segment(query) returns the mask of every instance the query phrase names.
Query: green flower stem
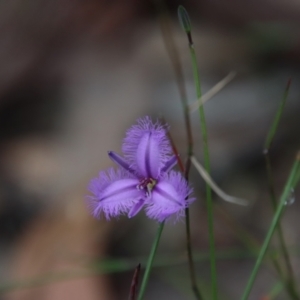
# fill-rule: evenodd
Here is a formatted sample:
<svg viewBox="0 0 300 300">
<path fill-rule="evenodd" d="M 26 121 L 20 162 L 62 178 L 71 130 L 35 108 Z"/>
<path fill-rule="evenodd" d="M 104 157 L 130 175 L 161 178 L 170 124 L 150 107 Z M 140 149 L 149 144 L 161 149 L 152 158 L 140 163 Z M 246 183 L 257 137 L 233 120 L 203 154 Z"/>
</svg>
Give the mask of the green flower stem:
<svg viewBox="0 0 300 300">
<path fill-rule="evenodd" d="M 291 79 L 289 79 L 286 86 L 281 102 L 278 108 L 266 138 L 264 146 L 265 163 L 266 167 L 268 184 L 270 197 L 272 206 L 275 213 L 277 206 L 277 202 L 274 185 L 272 173 L 271 159 L 270 158 L 269 152 L 282 116 L 289 92 L 291 83 Z M 272 260 L 275 267 L 282 280 L 284 280 L 286 284 L 286 288 L 291 298 L 295 300 L 299 299 L 299 294 L 298 296 L 295 282 L 295 278 L 285 240 L 282 228 L 280 221 L 279 222 L 276 229 L 279 241 L 280 247 L 282 252 L 286 267 L 287 271 L 287 277 L 285 280 L 282 269 L 278 261 L 279 260 L 272 256 Z M 293 183 L 296 184 L 296 182 Z"/>
<path fill-rule="evenodd" d="M 287 279 L 285 279 L 282 269 L 278 261 L 275 257 L 271 257 L 274 265 L 276 269 L 282 280 L 284 280 L 286 284 L 285 284 L 287 291 L 292 299 L 296 300 L 300 299 L 296 288 L 294 274 L 286 244 L 282 228 L 280 221 L 279 221 L 276 229 L 278 236 L 280 247 L 285 263 L 287 269 L 288 275 Z M 265 156 L 266 165 L 268 181 L 270 196 L 274 212 L 276 211 L 277 207 L 277 202 L 274 187 L 272 175 L 271 163 L 269 154 L 267 152 Z M 293 178 L 296 178 L 297 174 L 297 169 L 296 171 L 296 176 Z M 292 183 L 293 187 L 295 185 Z"/>
<path fill-rule="evenodd" d="M 298 167 L 296 177 L 295 175 L 295 179 L 293 183 L 293 186 L 297 186 L 300 180 L 300 167 Z"/>
<path fill-rule="evenodd" d="M 164 226 L 164 222 L 163 222 L 159 224 L 159 227 L 157 231 L 156 236 L 152 245 L 151 251 L 149 256 L 141 285 L 137 299 L 138 300 L 142 300 L 145 293 L 145 291 L 149 278 L 150 273 L 155 255 L 159 244 L 160 239 Z"/>
<path fill-rule="evenodd" d="M 211 270 L 212 292 L 212 300 L 218 300 L 217 283 L 216 265 L 215 252 L 214 226 L 213 219 L 213 213 L 212 194 L 210 186 L 206 183 L 206 202 L 208 217 L 209 240 L 210 258 Z M 191 27 L 187 27 L 190 29 L 186 31 L 189 43 L 189 48 L 192 62 L 194 81 L 195 81 L 196 93 L 198 99 L 201 99 L 202 94 L 201 89 L 200 79 L 198 71 L 197 61 L 191 33 Z M 199 108 L 200 121 L 203 145 L 204 157 L 204 165 L 207 172 L 210 173 L 210 162 L 208 145 L 208 141 L 207 130 L 203 105 L 202 104 Z"/>
<path fill-rule="evenodd" d="M 193 255 L 191 243 L 191 236 L 189 210 L 189 208 L 185 208 L 186 230 L 186 238 L 187 252 L 189 269 L 191 281 L 192 289 L 197 300 L 202 300 L 203 298 L 199 288 L 197 284 L 196 275 L 194 264 L 194 260 Z M 179 167 L 182 173 L 185 173 L 185 177 L 188 182 L 188 177 L 189 173 L 190 172 L 186 171 L 190 169 L 190 164 L 191 162 L 189 154 L 191 152 L 188 152 L 188 156 L 185 168 L 184 167 L 182 162 L 180 158 L 175 144 L 170 133 L 168 133 L 171 144 L 173 151 L 177 158 Z M 192 149 L 192 146 L 191 148 L 188 149 Z"/>
<path fill-rule="evenodd" d="M 184 167 L 174 143 L 171 136 L 169 136 L 172 145 L 173 151 L 177 158 L 180 169 L 188 182 L 191 163 L 190 159 L 193 154 L 193 137 L 192 133 L 188 102 L 184 82 L 184 78 L 182 69 L 177 49 L 173 38 L 170 24 L 170 20 L 167 14 L 165 13 L 163 18 L 161 18 L 161 28 L 164 40 L 165 46 L 171 61 L 174 71 L 176 81 L 180 97 L 182 107 L 184 114 L 184 118 L 185 126 L 187 137 L 187 159 L 186 163 Z M 190 219 L 189 214 L 189 208 L 185 208 L 185 213 L 186 235 L 186 241 L 188 261 L 189 270 L 192 289 L 197 300 L 202 300 L 203 298 L 197 284 L 191 241 Z M 166 9 L 163 4 L 163 2 L 159 2 L 161 6 L 161 10 L 166 11 Z"/>
<path fill-rule="evenodd" d="M 212 300 L 218 300 L 217 283 L 216 263 L 215 254 L 215 245 L 214 230 L 213 211 L 212 194 L 210 186 L 206 182 L 206 202 L 208 217 L 209 240 L 210 258 L 211 269 L 212 291 Z M 204 153 L 204 165 L 207 173 L 210 173 L 210 162 L 208 146 L 208 141 L 206 124 L 204 110 L 202 104 L 199 108 L 201 127 L 203 145 Z M 198 98 L 201 98 L 200 82 L 199 79 L 198 70 L 196 69 L 197 65 L 194 47 L 190 45 L 190 50 L 193 63 L 194 74 L 196 83 L 197 95 Z"/>
<path fill-rule="evenodd" d="M 299 152 L 293 165 L 291 172 L 284 189 L 282 194 L 274 216 L 270 227 L 257 259 L 254 267 L 247 284 L 243 295 L 241 299 L 243 300 L 247 300 L 249 296 L 255 280 L 260 266 L 264 257 L 266 253 L 270 242 L 277 225 L 280 219 L 280 217 L 285 207 L 285 204 L 289 196 L 291 191 L 294 187 L 293 185 L 300 163 L 300 152 Z"/>
<path fill-rule="evenodd" d="M 277 130 L 283 111 L 286 103 L 289 92 L 290 87 L 291 83 L 291 79 L 289 79 L 286 86 L 282 100 L 275 115 L 274 119 L 271 126 L 266 138 L 264 146 L 264 151 L 267 152 L 268 152 L 270 148 Z"/>
</svg>

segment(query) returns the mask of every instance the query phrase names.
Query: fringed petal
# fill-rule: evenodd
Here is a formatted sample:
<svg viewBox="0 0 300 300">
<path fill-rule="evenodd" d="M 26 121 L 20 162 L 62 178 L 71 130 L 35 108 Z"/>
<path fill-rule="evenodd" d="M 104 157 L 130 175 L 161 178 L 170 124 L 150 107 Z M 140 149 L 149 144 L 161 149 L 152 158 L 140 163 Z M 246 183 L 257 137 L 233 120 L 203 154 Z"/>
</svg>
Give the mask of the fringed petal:
<svg viewBox="0 0 300 300">
<path fill-rule="evenodd" d="M 141 175 L 146 178 L 157 178 L 159 173 L 160 168 L 159 147 L 159 146 L 156 139 L 152 137 L 152 133 L 146 133 L 141 139 L 137 149 L 136 150 L 136 161 L 138 170 Z"/>
<path fill-rule="evenodd" d="M 141 155 L 137 151 L 138 147 L 142 148 L 141 144 L 142 142 L 144 147 L 146 140 L 150 141 L 149 150 L 154 151 L 157 156 L 158 166 L 156 165 L 150 168 L 158 168 L 159 171 L 171 157 L 172 150 L 166 132 L 167 134 L 168 127 L 158 122 L 153 123 L 150 117 L 147 116 L 138 120 L 136 125 L 132 126 L 126 133 L 126 136 L 123 141 L 122 151 L 124 154 L 124 156 L 129 163 L 131 168 L 138 170 L 140 167 L 141 158 L 137 156 Z M 153 155 L 151 152 L 149 155 Z M 141 152 L 144 154 L 146 152 Z M 143 148 L 144 150 L 147 148 Z"/>
<path fill-rule="evenodd" d="M 99 177 L 92 179 L 89 185 L 89 190 L 94 196 L 88 196 L 87 199 L 88 205 L 92 214 L 96 217 L 100 217 L 102 211 L 107 219 L 126 213 L 134 206 L 143 195 L 141 191 L 137 189 L 138 181 L 137 179 L 122 170 L 115 171 L 114 169 L 109 169 L 108 172 L 100 172 Z"/>
<path fill-rule="evenodd" d="M 184 210 L 194 199 L 194 198 L 186 200 L 192 191 L 189 187 L 186 181 L 179 172 L 171 171 L 170 174 L 160 181 L 155 187 L 152 192 L 151 201 L 147 201 L 146 213 L 148 217 L 156 220 L 161 222 L 168 218 L 172 215 L 175 215 L 177 218 L 183 215 Z"/>
</svg>

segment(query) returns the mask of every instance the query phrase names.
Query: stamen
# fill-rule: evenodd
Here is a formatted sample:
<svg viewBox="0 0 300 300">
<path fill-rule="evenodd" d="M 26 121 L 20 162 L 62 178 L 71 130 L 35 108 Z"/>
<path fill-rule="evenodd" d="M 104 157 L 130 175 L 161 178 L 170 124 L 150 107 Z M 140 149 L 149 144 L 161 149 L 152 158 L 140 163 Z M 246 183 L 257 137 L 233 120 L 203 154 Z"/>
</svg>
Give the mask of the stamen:
<svg viewBox="0 0 300 300">
<path fill-rule="evenodd" d="M 142 180 L 141 181 L 139 185 L 137 185 L 137 189 L 142 190 L 144 189 L 145 191 L 146 196 L 151 196 L 152 191 L 157 183 L 158 182 L 154 179 L 150 178 L 146 178 Z"/>
</svg>

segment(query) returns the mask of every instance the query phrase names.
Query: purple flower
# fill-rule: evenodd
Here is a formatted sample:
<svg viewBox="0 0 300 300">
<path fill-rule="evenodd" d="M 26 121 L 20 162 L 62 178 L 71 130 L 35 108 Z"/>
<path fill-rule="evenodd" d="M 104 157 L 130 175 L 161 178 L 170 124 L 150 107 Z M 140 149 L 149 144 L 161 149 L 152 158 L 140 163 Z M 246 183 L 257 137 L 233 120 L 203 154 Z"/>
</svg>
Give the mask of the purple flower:
<svg viewBox="0 0 300 300">
<path fill-rule="evenodd" d="M 136 125 L 132 126 L 127 132 L 122 147 L 124 158 L 111 151 L 108 152 L 109 157 L 120 167 L 117 171 L 112 168 L 105 172 L 101 172 L 97 178 L 92 179 L 89 185 L 89 191 L 94 195 L 87 197 L 89 207 L 93 215 L 98 218 L 102 211 L 107 219 L 126 213 L 130 218 L 134 216 L 143 208 L 145 208 L 147 216 L 160 222 L 163 221 L 172 215 L 181 216 L 184 210 L 195 198 L 186 200 L 192 191 L 188 184 L 181 174 L 170 170 L 176 165 L 177 161 L 176 157 L 172 154 L 172 150 L 168 139 L 166 133 L 167 128 L 159 123 L 153 123 L 149 117 L 145 117 L 138 120 Z"/>
</svg>

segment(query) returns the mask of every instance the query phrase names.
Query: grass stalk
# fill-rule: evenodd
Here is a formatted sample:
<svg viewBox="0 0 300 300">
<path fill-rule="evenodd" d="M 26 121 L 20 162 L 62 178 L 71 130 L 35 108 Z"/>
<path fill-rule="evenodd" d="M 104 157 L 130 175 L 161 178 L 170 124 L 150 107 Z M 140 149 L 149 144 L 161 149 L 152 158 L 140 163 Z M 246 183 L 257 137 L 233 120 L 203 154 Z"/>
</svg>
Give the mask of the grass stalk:
<svg viewBox="0 0 300 300">
<path fill-rule="evenodd" d="M 209 243 L 210 255 L 211 274 L 212 288 L 212 299 L 217 300 L 218 297 L 217 286 L 216 261 L 215 256 L 215 247 L 214 230 L 213 213 L 212 194 L 210 186 L 206 183 L 206 204 L 208 216 Z M 196 55 L 191 32 L 191 25 L 189 17 L 187 12 L 183 6 L 179 6 L 178 10 L 178 14 L 181 25 L 187 35 L 190 54 L 192 63 L 193 73 L 196 91 L 196 95 L 198 99 L 201 99 L 202 94 L 201 89 L 200 78 L 198 70 Z M 202 138 L 203 143 L 204 161 L 204 165 L 207 173 L 210 173 L 210 164 L 208 144 L 207 128 L 205 119 L 205 115 L 203 105 L 200 105 L 199 110 Z"/>
<path fill-rule="evenodd" d="M 265 239 L 263 244 L 261 248 L 257 259 L 252 272 L 251 273 L 244 292 L 242 296 L 241 300 L 247 300 L 249 296 L 256 278 L 259 268 L 267 251 L 270 242 L 275 230 L 277 226 L 283 211 L 286 205 L 286 202 L 289 196 L 291 191 L 295 186 L 293 186 L 294 181 L 297 174 L 297 171 L 300 165 L 300 152 L 299 152 L 293 165 L 289 176 L 287 182 L 285 186 L 278 205 L 276 211 Z"/>
<path fill-rule="evenodd" d="M 264 152 L 268 152 L 271 146 L 279 124 L 287 99 L 289 92 L 291 83 L 291 79 L 289 79 L 286 86 L 282 100 L 278 108 L 271 126 L 269 130 L 265 141 L 264 148 Z"/>
<path fill-rule="evenodd" d="M 187 251 L 189 270 L 191 282 L 191 286 L 196 299 L 200 300 L 204 299 L 197 284 L 195 268 L 195 264 L 193 256 L 191 241 L 191 237 L 189 208 L 185 208 L 186 230 L 186 241 Z M 188 182 L 188 176 L 189 172 L 185 171 L 190 169 L 191 161 L 191 156 L 188 156 L 185 168 L 184 167 L 182 162 L 180 158 L 175 144 L 169 132 L 169 140 L 170 140 L 173 151 L 177 158 L 179 167 L 181 171 L 181 172 L 185 173 L 185 177 Z"/>
<path fill-rule="evenodd" d="M 178 164 L 182 173 L 183 173 L 188 183 L 189 179 L 189 175 L 191 164 L 190 160 L 193 153 L 193 140 L 189 110 L 189 107 L 184 82 L 184 78 L 182 69 L 177 49 L 173 38 L 172 33 L 170 26 L 170 20 L 166 14 L 164 14 L 164 18 L 161 18 L 161 28 L 163 36 L 166 49 L 171 61 L 174 70 L 175 78 L 177 85 L 182 107 L 184 114 L 184 119 L 187 138 L 187 158 L 186 163 L 184 167 L 180 158 L 179 157 L 178 152 L 174 143 L 171 136 L 169 136 L 172 146 L 174 154 L 177 156 Z M 188 261 L 189 271 L 192 289 L 197 300 L 202 300 L 203 298 L 199 288 L 197 284 L 195 266 L 192 249 L 191 240 L 190 217 L 189 212 L 189 208 L 185 208 L 185 213 L 186 237 L 186 242 Z M 166 11 L 165 7 L 160 7 L 160 11 Z"/>
<path fill-rule="evenodd" d="M 147 284 L 149 279 L 150 273 L 154 259 L 155 255 L 156 254 L 160 239 L 164 226 L 164 222 L 162 222 L 161 224 L 160 222 L 158 229 L 153 243 L 151 249 L 148 259 L 146 267 L 139 292 L 137 299 L 138 300 L 142 300 L 144 296 Z"/>
<path fill-rule="evenodd" d="M 265 166 L 266 164 L 267 178 L 269 191 L 272 207 L 275 213 L 277 206 L 277 202 L 275 190 L 274 185 L 271 161 L 269 152 L 281 119 L 288 96 L 291 83 L 291 80 L 289 79 L 286 86 L 282 100 L 278 108 L 273 121 L 269 130 L 267 136 L 264 146 Z M 295 283 L 295 278 L 289 255 L 284 237 L 283 230 L 280 221 L 279 222 L 276 229 L 278 237 L 280 247 L 284 260 L 287 271 L 287 277 L 285 280 L 283 277 L 283 272 L 278 260 L 274 256 L 272 259 L 275 267 L 281 277 L 285 282 L 285 286 L 291 298 L 295 300 L 299 300 L 299 295 L 298 295 Z M 297 171 L 295 177 L 297 179 Z M 296 181 L 292 184 L 295 185 Z"/>
</svg>

